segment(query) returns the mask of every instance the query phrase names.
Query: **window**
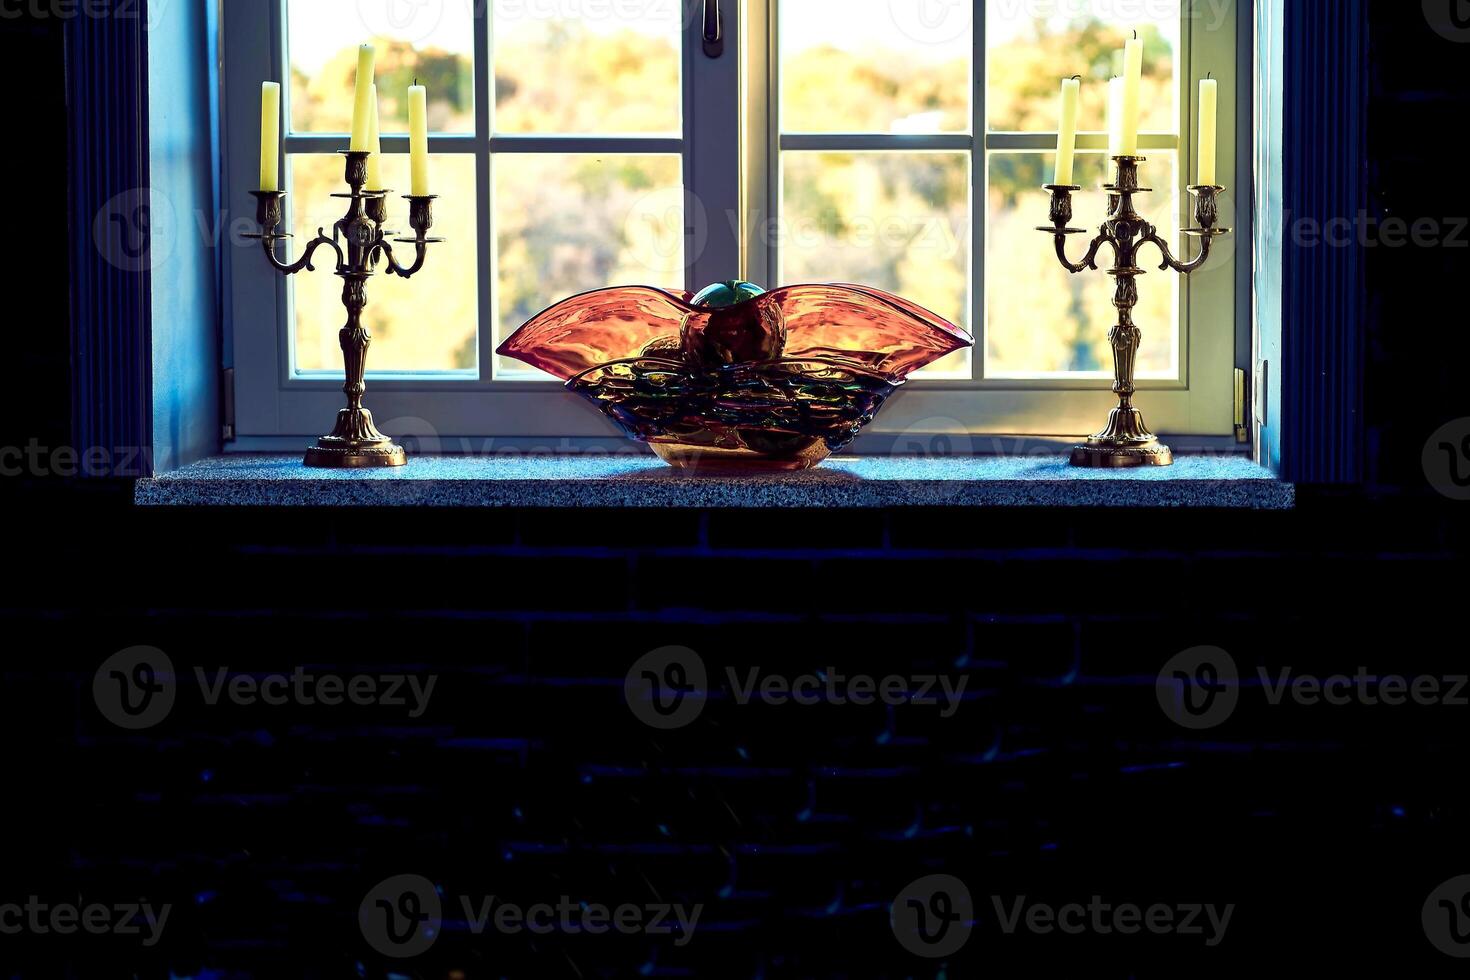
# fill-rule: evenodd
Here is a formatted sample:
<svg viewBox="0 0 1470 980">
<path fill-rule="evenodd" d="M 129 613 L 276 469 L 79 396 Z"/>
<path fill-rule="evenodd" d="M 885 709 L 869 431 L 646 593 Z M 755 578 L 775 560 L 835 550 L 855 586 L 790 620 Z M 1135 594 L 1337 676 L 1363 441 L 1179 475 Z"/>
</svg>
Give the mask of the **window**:
<svg viewBox="0 0 1470 980">
<path fill-rule="evenodd" d="M 1222 80 L 1220 182 L 1234 186 L 1235 6 L 1097 1 L 921 4 L 894 0 L 725 0 L 726 55 L 712 60 L 701 51 L 701 0 L 640 0 L 636 3 L 451 0 L 424 5 L 372 0 L 283 0 L 265 15 L 226 7 L 226 187 L 246 214 L 256 146 L 251 99 L 264 77 L 286 81 L 288 225 L 300 236 L 336 219 L 356 44 L 370 39 L 377 48 L 387 184 L 407 183 L 405 88 L 416 78 L 429 86 L 438 245 L 414 281 L 378 276 L 369 283 L 369 405 L 387 432 L 438 436 L 444 448 L 484 448 L 486 438 L 614 438 L 611 427 L 543 377 L 492 353 L 501 338 L 541 308 L 584 289 L 635 282 L 694 289 L 738 274 L 768 286 L 823 280 L 864 281 L 905 295 L 972 331 L 977 347 L 930 367 L 894 399 L 870 432 L 965 428 L 972 432 L 1073 435 L 1095 429 L 1111 406 L 1111 279 L 1099 272 L 1067 276 L 1036 226 L 1045 223 L 1060 76 L 1084 76 L 1077 182 L 1092 189 L 1105 181 L 1104 94 L 1113 52 L 1134 29 L 1146 44 L 1145 172 L 1150 220 L 1174 234 L 1188 215 L 1195 81 L 1209 71 Z M 340 403 L 339 283 L 327 268 L 281 280 L 248 248 L 228 257 L 239 448 L 266 448 L 320 434 Z M 1153 273 L 1141 281 L 1140 405 L 1158 432 L 1222 437 L 1230 433 L 1237 309 L 1231 238 L 1193 279 Z M 1093 189 L 1077 196 L 1077 224 L 1100 224 L 1106 198 Z M 394 197 L 389 213 L 402 221 L 407 205 Z"/>
</svg>

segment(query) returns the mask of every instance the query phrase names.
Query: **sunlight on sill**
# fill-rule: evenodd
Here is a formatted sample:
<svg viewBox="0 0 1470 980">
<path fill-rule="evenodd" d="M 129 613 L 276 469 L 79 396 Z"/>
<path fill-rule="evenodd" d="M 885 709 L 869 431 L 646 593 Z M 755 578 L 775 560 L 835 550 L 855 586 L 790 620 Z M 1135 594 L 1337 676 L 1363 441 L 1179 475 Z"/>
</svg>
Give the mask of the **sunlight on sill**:
<svg viewBox="0 0 1470 980">
<path fill-rule="evenodd" d="M 1072 469 L 1062 456 L 921 458 L 892 456 L 832 458 L 815 470 L 796 473 L 750 474 L 706 473 L 672 469 L 651 456 L 628 454 L 560 456 L 419 456 L 400 469 L 326 470 L 305 468 L 298 456 L 241 454 L 214 457 L 136 484 L 135 501 L 144 506 L 319 506 L 753 508 L 1047 507 L 1062 508 L 1164 507 L 1282 510 L 1294 507 L 1295 489 L 1243 455 L 1180 456 L 1174 466 L 1125 470 Z"/>
</svg>

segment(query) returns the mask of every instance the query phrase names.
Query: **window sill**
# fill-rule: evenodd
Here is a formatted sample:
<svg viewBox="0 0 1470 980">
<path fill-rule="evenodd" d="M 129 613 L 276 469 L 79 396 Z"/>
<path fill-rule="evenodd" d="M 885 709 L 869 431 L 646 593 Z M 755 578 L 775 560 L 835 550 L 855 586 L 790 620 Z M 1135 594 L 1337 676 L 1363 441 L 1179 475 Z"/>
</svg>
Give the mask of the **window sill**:
<svg viewBox="0 0 1470 980">
<path fill-rule="evenodd" d="M 762 475 L 706 475 L 671 469 L 650 455 L 417 457 L 401 470 L 307 470 L 296 455 L 233 455 L 214 457 L 135 484 L 135 503 L 146 506 L 301 506 L 587 508 L 655 508 L 1140 507 L 1286 510 L 1294 507 L 1294 488 L 1244 456 L 1181 456 L 1173 467 L 1126 470 L 1078 470 L 1060 456 L 915 458 L 903 457 L 834 458 L 811 472 Z"/>
</svg>

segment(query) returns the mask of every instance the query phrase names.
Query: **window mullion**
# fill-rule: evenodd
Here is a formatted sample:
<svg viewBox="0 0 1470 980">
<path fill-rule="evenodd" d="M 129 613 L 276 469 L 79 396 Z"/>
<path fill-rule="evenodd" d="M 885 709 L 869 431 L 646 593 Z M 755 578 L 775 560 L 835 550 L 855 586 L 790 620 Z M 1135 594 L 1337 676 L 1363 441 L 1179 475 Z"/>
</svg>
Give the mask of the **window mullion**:
<svg viewBox="0 0 1470 980">
<path fill-rule="evenodd" d="M 984 0 L 975 0 L 972 15 L 973 51 L 971 73 L 972 106 L 971 191 L 970 211 L 972 236 L 970 270 L 970 327 L 974 342 L 970 360 L 971 380 L 978 381 L 985 377 L 986 326 L 985 317 L 985 270 L 987 159 L 986 155 L 988 68 L 986 41 L 986 14 Z"/>
<path fill-rule="evenodd" d="M 985 134 L 983 138 L 984 148 L 991 150 L 1030 151 L 1052 152 L 1056 148 L 1058 136 L 1056 132 L 998 132 Z M 1139 138 L 1140 151 L 1155 150 L 1169 151 L 1179 149 L 1183 143 L 1181 136 L 1175 133 L 1140 133 Z M 1101 151 L 1108 149 L 1108 137 L 1106 133 L 1077 133 L 1076 145 L 1077 151 Z"/>
<path fill-rule="evenodd" d="M 494 197 L 490 143 L 493 127 L 494 101 L 493 80 L 492 5 L 481 3 L 474 6 L 475 126 L 477 228 L 480 260 L 477 264 L 477 358 L 479 378 L 485 381 L 495 380 L 494 337 L 496 319 L 496 299 L 493 288 L 497 266 L 497 242 L 493 225 Z"/>
<path fill-rule="evenodd" d="M 739 4 L 721 5 L 724 51 L 720 58 L 709 58 L 703 51 L 703 0 L 685 0 L 684 35 L 684 67 L 685 287 L 694 291 L 709 283 L 737 277 L 742 269 L 739 232 L 741 161 L 740 66 L 742 54 Z"/>
<path fill-rule="evenodd" d="M 680 137 L 496 135 L 489 140 L 491 152 L 498 154 L 520 153 L 551 154 L 621 153 L 628 154 L 678 154 L 683 152 L 686 142 Z"/>
<path fill-rule="evenodd" d="M 741 54 L 744 70 L 741 125 L 742 155 L 741 216 L 742 278 L 769 287 L 774 287 L 771 230 L 776 216 L 774 190 L 778 171 L 775 165 L 778 137 L 775 127 L 777 113 L 776 98 L 773 17 L 776 0 L 746 0 L 740 34 Z"/>
<path fill-rule="evenodd" d="M 962 133 L 910 134 L 875 133 L 871 134 L 813 134 L 799 133 L 779 135 L 780 149 L 788 151 L 824 151 L 851 152 L 891 150 L 895 151 L 954 150 L 968 151 L 974 146 L 974 139 L 971 135 Z"/>
</svg>

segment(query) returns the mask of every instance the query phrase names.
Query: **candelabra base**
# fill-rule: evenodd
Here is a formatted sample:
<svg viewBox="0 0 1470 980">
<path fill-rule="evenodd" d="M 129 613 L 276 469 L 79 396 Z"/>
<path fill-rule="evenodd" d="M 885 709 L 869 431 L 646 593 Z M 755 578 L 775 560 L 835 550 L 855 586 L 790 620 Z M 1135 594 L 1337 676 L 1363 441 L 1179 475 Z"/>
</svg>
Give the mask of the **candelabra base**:
<svg viewBox="0 0 1470 980">
<path fill-rule="evenodd" d="M 406 452 L 388 437 L 376 430 L 370 412 L 365 409 L 347 409 L 339 411 L 337 425 L 332 434 L 322 437 L 307 452 L 303 463 L 309 468 L 372 468 L 405 466 L 407 461 Z"/>
<path fill-rule="evenodd" d="M 405 451 L 390 440 L 381 445 L 329 445 L 330 437 L 323 437 L 318 444 L 308 449 L 304 462 L 308 468 L 364 468 L 397 467 L 406 465 L 407 459 Z"/>
<path fill-rule="evenodd" d="M 1087 468 L 1126 468 L 1148 466 L 1170 466 L 1173 462 L 1171 449 L 1156 440 L 1141 444 L 1093 440 L 1072 450 L 1070 461 L 1073 466 Z"/>
<path fill-rule="evenodd" d="M 1071 455 L 1071 464 L 1078 467 L 1093 468 L 1124 468 L 1146 466 L 1167 466 L 1173 463 L 1172 451 L 1160 442 L 1144 423 L 1142 414 L 1129 404 L 1111 410 L 1108 427 L 1087 440 L 1086 444 L 1075 447 Z"/>
</svg>

